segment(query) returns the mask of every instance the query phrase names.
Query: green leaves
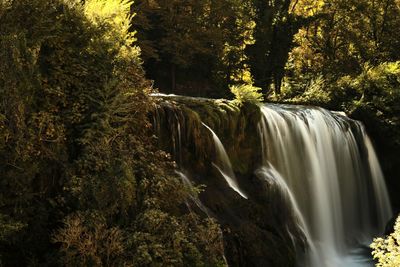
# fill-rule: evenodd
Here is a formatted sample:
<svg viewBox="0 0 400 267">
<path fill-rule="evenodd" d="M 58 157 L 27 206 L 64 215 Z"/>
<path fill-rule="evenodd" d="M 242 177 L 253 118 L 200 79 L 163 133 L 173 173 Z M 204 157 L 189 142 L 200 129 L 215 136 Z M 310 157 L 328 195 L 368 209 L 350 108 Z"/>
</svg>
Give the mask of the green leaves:
<svg viewBox="0 0 400 267">
<path fill-rule="evenodd" d="M 336 75 L 357 74 L 361 72 L 364 64 L 368 62 L 375 65 L 388 61 L 395 61 L 400 59 L 400 55 L 396 48 L 400 40 L 395 32 L 400 25 L 399 15 L 400 9 L 395 0 L 375 1 L 364 0 L 360 1 L 346 1 L 342 0 L 330 1 L 317 1 L 322 4 L 315 5 L 313 1 L 301 0 L 296 7 L 295 12 L 308 16 L 310 12 L 317 18 L 299 32 L 295 38 L 297 45 L 290 56 L 294 59 L 296 67 L 294 71 L 318 73 Z"/>
<path fill-rule="evenodd" d="M 234 85 L 230 87 L 231 92 L 235 95 L 235 101 L 241 104 L 248 102 L 249 103 L 255 104 L 259 103 L 263 101 L 263 96 L 261 92 L 261 88 L 255 87 L 251 85 Z"/>
<path fill-rule="evenodd" d="M 174 164 L 154 146 L 148 114 L 153 105 L 150 84 L 144 77 L 138 48 L 134 45 L 135 39 L 130 27 L 130 0 L 87 0 L 83 6 L 80 1 L 16 0 L 0 6 L 0 91 L 1 95 L 0 110 L 0 248 L 3 265 L 26 265 L 30 262 L 46 265 L 68 265 L 141 266 L 143 256 L 148 264 L 162 265 L 179 263 L 191 265 L 194 257 L 196 266 L 210 265 L 222 259 L 222 243 L 220 232 L 215 235 L 215 248 L 206 246 L 200 239 L 188 239 L 192 229 L 195 233 L 217 226 L 186 215 L 182 205 L 190 193 L 174 173 Z M 144 254 L 135 255 L 136 250 Z"/>
</svg>

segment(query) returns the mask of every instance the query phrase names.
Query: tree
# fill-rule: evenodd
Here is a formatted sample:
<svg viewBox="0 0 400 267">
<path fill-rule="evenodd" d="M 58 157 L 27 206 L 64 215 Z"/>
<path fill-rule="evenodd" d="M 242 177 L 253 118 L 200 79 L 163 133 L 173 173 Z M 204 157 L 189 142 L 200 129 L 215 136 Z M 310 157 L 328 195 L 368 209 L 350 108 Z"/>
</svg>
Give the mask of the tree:
<svg viewBox="0 0 400 267">
<path fill-rule="evenodd" d="M 130 2 L 123 0 L 87 0 L 83 5 L 78 1 L 22 0 L 8 1 L 2 0 L 0 7 L 0 86 L 1 99 L 0 106 L 0 248 L 1 263 L 7 266 L 42 265 L 119 265 L 142 266 L 151 264 L 180 265 L 217 265 L 224 262 L 220 228 L 211 220 L 203 220 L 183 209 L 188 193 L 174 172 L 174 166 L 167 154 L 155 148 L 147 112 L 153 107 L 150 84 L 144 77 L 139 50 L 135 43 L 134 33 L 130 31 Z"/>
<path fill-rule="evenodd" d="M 400 41 L 396 32 L 400 25 L 399 14 L 399 4 L 394 0 L 377 1 L 373 0 L 353 1 L 336 0 L 334 1 L 319 1 L 319 5 L 306 1 L 301 1 L 295 10 L 299 14 L 320 14 L 320 19 L 303 28 L 295 38 L 297 45 L 292 51 L 291 56 L 292 67 L 299 74 L 307 72 L 327 74 L 336 76 L 361 73 L 363 64 L 367 62 L 377 65 L 386 61 L 395 61 L 399 59 L 398 49 L 394 49 Z"/>
<path fill-rule="evenodd" d="M 149 77 L 155 80 L 155 84 L 162 90 L 193 94 L 200 90 L 209 90 L 200 94 L 208 94 L 216 96 L 227 96 L 229 83 L 239 80 L 243 73 L 242 69 L 246 69 L 244 49 L 246 44 L 250 42 L 252 25 L 250 14 L 250 5 L 244 0 L 200 1 L 184 1 L 180 0 L 170 1 L 142 1 L 137 1 L 134 11 L 138 14 L 135 26 L 138 30 L 139 41 L 138 43 L 144 53 L 145 68 Z"/>
<path fill-rule="evenodd" d="M 254 44 L 249 46 L 247 50 L 248 60 L 255 81 L 255 85 L 262 88 L 265 95 L 269 94 L 269 88 L 274 84 L 274 90 L 276 94 L 280 94 L 281 86 L 281 82 L 285 74 L 285 66 L 288 59 L 289 53 L 293 46 L 293 38 L 300 27 L 307 24 L 315 18 L 306 18 L 293 12 L 297 5 L 298 1 L 293 2 L 289 0 L 278 0 L 272 1 L 254 0 L 253 3 L 255 28 L 254 31 Z"/>
</svg>

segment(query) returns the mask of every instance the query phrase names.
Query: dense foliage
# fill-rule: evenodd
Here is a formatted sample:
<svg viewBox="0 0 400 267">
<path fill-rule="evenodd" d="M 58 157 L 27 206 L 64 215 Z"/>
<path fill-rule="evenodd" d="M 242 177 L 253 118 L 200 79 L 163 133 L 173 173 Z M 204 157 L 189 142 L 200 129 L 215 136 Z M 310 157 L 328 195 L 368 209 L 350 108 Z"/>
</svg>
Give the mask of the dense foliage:
<svg viewBox="0 0 400 267">
<path fill-rule="evenodd" d="M 375 77 L 380 75 L 383 80 L 387 77 L 384 69 L 396 68 L 396 62 L 390 66 L 391 62 L 400 61 L 400 55 L 397 48 L 400 41 L 397 30 L 400 26 L 400 2 L 396 0 L 377 1 L 373 0 L 351 1 L 338 0 L 332 1 L 313 1 L 303 0 L 298 2 L 295 12 L 307 16 L 315 16 L 319 17 L 302 28 L 295 36 L 295 46 L 291 52 L 286 67 L 286 76 L 284 84 L 283 95 L 279 97 L 285 99 L 296 97 L 305 98 L 312 97 L 312 91 L 317 90 L 314 95 L 321 98 L 322 102 L 329 102 L 327 94 L 342 95 L 342 99 L 336 99 L 336 106 L 340 107 L 344 102 L 356 100 L 360 97 L 352 91 L 349 95 L 342 91 L 343 87 L 343 81 L 353 79 L 363 79 L 370 80 L 367 76 L 374 72 Z M 358 93 L 362 93 L 364 85 L 359 84 Z M 391 87 L 396 91 L 394 83 Z M 353 88 L 358 86 L 353 84 Z"/>
<path fill-rule="evenodd" d="M 156 149 L 147 115 L 154 104 L 150 95 L 153 83 L 164 92 L 211 97 L 235 97 L 238 104 L 267 100 L 316 105 L 343 110 L 355 118 L 362 119 L 377 142 L 392 193 L 400 187 L 400 182 L 393 179 L 400 169 L 400 49 L 400 0 L 251 0 L 206 0 L 136 0 L 134 4 L 126 0 L 0 0 L 0 265 L 12 266 L 31 265 L 124 265 L 133 266 L 164 265 L 211 266 L 224 264 L 220 229 L 216 223 L 187 212 L 185 204 L 189 194 L 174 172 L 174 165 L 167 154 Z"/>
<path fill-rule="evenodd" d="M 295 4 L 288 0 L 276 0 L 272 1 L 256 0 L 251 1 L 241 0 L 221 0 L 217 1 L 177 0 L 170 1 L 156 0 L 150 1 L 138 0 L 134 9 L 138 15 L 134 25 L 138 30 L 138 44 L 142 49 L 147 73 L 150 78 L 155 80 L 155 84 L 165 91 L 192 95 L 228 97 L 229 93 L 228 86 L 240 83 L 254 83 L 258 87 L 264 88 L 264 93 L 268 93 L 270 86 L 275 83 L 276 91 L 280 90 L 280 82 L 283 77 L 285 65 L 293 43 L 293 37 L 299 27 L 312 20 L 292 12 Z"/>
<path fill-rule="evenodd" d="M 376 267 L 391 267 L 400 265 L 400 216 L 396 221 L 394 228 L 394 232 L 383 238 L 375 238 L 373 243 L 370 245 L 373 250 L 372 255 L 377 261 Z"/>
<path fill-rule="evenodd" d="M 235 102 L 239 104 L 242 104 L 246 102 L 255 104 L 260 103 L 263 101 L 263 96 L 261 92 L 261 88 L 256 87 L 249 85 L 234 85 L 229 88 L 235 97 L 234 103 Z"/>
<path fill-rule="evenodd" d="M 156 0 L 150 1 L 138 0 L 133 10 L 138 14 L 135 23 L 139 37 L 138 44 L 142 48 L 147 74 L 163 91 L 192 95 L 230 97 L 228 87 L 245 83 L 262 88 L 265 95 L 270 95 L 272 87 L 276 95 L 289 90 L 296 95 L 303 92 L 316 77 L 320 76 L 329 83 L 345 75 L 357 75 L 362 72 L 365 64 L 376 66 L 382 63 L 398 61 L 400 57 L 397 47 L 400 43 L 397 31 L 400 26 L 400 2 L 396 0 L 377 1 L 373 0 L 350 1 L 342 0 L 328 1 L 292 0 L 279 0 L 269 1 L 259 0 L 185 1 L 181 0 L 167 1 Z"/>
<path fill-rule="evenodd" d="M 136 40 L 130 29 L 130 2 L 123 0 L 87 0 L 83 6 L 79 1 L 21 0 L 0 0 L 0 7 L 0 177 L 0 265 L 9 266 L 39 265 L 96 266 L 147 266 L 176 265 L 198 266 L 223 264 L 223 252 L 220 229 L 212 220 L 204 220 L 186 212 L 184 203 L 189 194 L 173 172 L 174 167 L 167 155 L 154 147 L 147 114 L 153 103 L 149 95 L 151 89 L 142 69 L 139 49 L 132 43 Z"/>
<path fill-rule="evenodd" d="M 296 46 L 291 53 L 289 69 L 298 75 L 311 74 L 320 74 L 337 77 L 341 75 L 361 73 L 364 63 L 376 65 L 388 61 L 396 61 L 400 59 L 400 54 L 397 48 L 400 42 L 397 32 L 400 25 L 400 3 L 396 0 L 377 1 L 373 0 L 350 0 L 318 1 L 317 5 L 315 1 L 301 0 L 295 11 L 300 14 L 319 14 L 319 19 L 301 29 L 295 37 Z"/>
</svg>

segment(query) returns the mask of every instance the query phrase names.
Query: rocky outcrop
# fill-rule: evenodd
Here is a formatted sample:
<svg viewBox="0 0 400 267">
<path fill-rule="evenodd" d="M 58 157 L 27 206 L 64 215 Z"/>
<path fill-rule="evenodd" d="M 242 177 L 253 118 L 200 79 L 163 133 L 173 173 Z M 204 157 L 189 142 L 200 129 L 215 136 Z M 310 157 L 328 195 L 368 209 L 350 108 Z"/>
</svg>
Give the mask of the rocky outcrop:
<svg viewBox="0 0 400 267">
<path fill-rule="evenodd" d="M 283 202 L 271 185 L 257 178 L 254 172 L 261 164 L 261 147 L 258 126 L 261 116 L 259 106 L 248 104 L 240 106 L 230 101 L 174 96 L 158 96 L 161 98 L 152 116 L 160 148 L 170 152 L 181 170 L 188 175 L 193 184 L 206 186 L 199 196 L 200 200 L 207 208 L 210 217 L 214 217 L 220 224 L 224 233 L 225 251 L 226 257 L 230 266 L 263 266 L 286 267 L 295 266 L 296 258 L 296 249 L 300 254 L 305 241 L 301 232 L 291 220 L 290 208 Z M 211 133 L 202 123 L 208 125 L 220 138 L 229 156 L 240 188 L 249 196 L 247 200 L 229 187 L 219 171 L 213 164 L 216 160 L 216 152 Z"/>
</svg>

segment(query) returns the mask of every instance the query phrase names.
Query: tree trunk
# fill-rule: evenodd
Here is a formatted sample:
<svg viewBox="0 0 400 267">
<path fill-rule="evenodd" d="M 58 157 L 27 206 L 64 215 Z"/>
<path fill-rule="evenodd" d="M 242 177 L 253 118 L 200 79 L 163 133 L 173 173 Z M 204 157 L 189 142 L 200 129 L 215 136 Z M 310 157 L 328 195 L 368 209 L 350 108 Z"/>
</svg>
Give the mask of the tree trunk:
<svg viewBox="0 0 400 267">
<path fill-rule="evenodd" d="M 171 76 L 171 91 L 174 92 L 175 92 L 176 88 L 176 65 L 172 63 L 171 66 L 170 72 Z"/>
<path fill-rule="evenodd" d="M 282 79 L 283 77 L 281 75 L 275 74 L 274 77 L 274 87 L 275 95 L 280 95 L 281 91 Z"/>
</svg>

